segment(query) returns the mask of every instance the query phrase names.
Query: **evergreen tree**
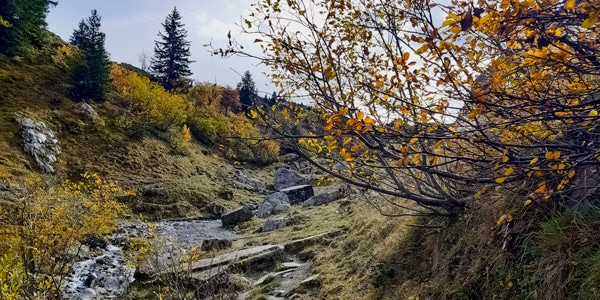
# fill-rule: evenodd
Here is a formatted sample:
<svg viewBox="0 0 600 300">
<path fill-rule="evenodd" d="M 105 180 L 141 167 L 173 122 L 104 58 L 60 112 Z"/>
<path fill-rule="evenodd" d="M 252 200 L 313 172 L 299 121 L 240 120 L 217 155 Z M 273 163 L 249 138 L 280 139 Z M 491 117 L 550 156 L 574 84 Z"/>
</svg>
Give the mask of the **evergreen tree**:
<svg viewBox="0 0 600 300">
<path fill-rule="evenodd" d="M 46 28 L 47 24 L 45 20 L 46 16 L 51 5 L 56 5 L 57 1 L 41 0 L 2 0 L 0 3 L 0 53 L 14 55 L 23 53 L 27 48 L 31 46 L 39 48 L 44 44 L 44 40 L 46 36 Z"/>
<path fill-rule="evenodd" d="M 81 20 L 78 29 L 76 29 L 71 37 L 71 43 L 79 47 L 82 51 L 83 55 L 83 59 L 80 65 L 76 67 L 73 73 L 75 85 L 74 90 L 75 97 L 81 100 L 88 99 L 102 99 L 109 81 L 110 63 L 108 54 L 105 49 L 104 45 L 105 39 L 105 34 L 100 31 L 101 19 L 96 10 L 92 10 L 92 15 L 86 20 Z"/>
<path fill-rule="evenodd" d="M 189 80 L 185 79 L 192 74 L 188 65 L 195 61 L 190 61 L 190 42 L 186 40 L 187 32 L 183 27 L 184 26 L 181 22 L 182 17 L 175 7 L 172 12 L 167 17 L 164 23 L 162 23 L 164 30 L 164 35 L 161 31 L 158 34 L 162 41 L 155 41 L 154 56 L 151 60 L 151 68 L 154 74 L 162 85 L 168 90 L 176 88 L 182 88 L 189 85 Z"/>
<path fill-rule="evenodd" d="M 250 72 L 246 71 L 242 77 L 242 81 L 238 84 L 237 88 L 239 89 L 240 96 L 240 100 L 242 104 L 242 108 L 247 112 L 252 105 L 254 104 L 254 100 L 256 96 L 256 88 Z"/>
</svg>

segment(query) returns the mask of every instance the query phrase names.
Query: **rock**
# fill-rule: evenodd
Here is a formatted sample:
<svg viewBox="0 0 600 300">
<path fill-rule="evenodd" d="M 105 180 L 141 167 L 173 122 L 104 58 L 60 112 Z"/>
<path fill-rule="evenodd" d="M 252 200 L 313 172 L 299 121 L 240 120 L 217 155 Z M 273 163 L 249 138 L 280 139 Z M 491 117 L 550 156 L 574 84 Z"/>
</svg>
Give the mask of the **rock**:
<svg viewBox="0 0 600 300">
<path fill-rule="evenodd" d="M 305 207 L 322 205 L 330 203 L 343 197 L 344 196 L 341 190 L 336 190 L 338 191 L 329 192 L 316 195 L 311 197 L 307 200 L 303 202 L 303 206 Z"/>
<path fill-rule="evenodd" d="M 258 216 L 262 218 L 266 218 L 272 214 L 275 214 L 280 212 L 287 211 L 291 206 L 289 202 L 288 196 L 284 193 L 280 192 L 276 192 L 267 197 L 258 207 Z"/>
<path fill-rule="evenodd" d="M 202 242 L 201 249 L 202 251 L 206 251 L 221 250 L 229 248 L 232 246 L 232 241 L 224 239 L 207 239 Z"/>
<path fill-rule="evenodd" d="M 61 153 L 61 149 L 57 140 L 52 130 L 48 129 L 43 122 L 36 122 L 28 118 L 23 118 L 18 116 L 16 119 L 22 129 L 22 135 L 24 151 L 34 157 L 36 162 L 43 172 L 49 173 L 53 173 L 55 172 L 53 164 L 57 161 L 57 156 Z"/>
<path fill-rule="evenodd" d="M 98 116 L 98 114 L 90 104 L 83 102 L 78 104 L 79 110 L 79 111 L 87 117 L 93 120 L 97 118 Z"/>
<path fill-rule="evenodd" d="M 285 227 L 286 225 L 286 220 L 285 218 L 269 219 L 271 218 L 267 219 L 262 228 L 262 232 L 267 232 L 277 230 Z"/>
<path fill-rule="evenodd" d="M 124 294 L 130 284 L 133 280 L 134 269 L 130 267 L 120 248 L 114 246 L 109 244 L 105 249 L 100 249 L 101 253 L 97 256 L 84 260 L 76 262 L 72 267 L 69 276 L 62 282 L 61 291 L 65 299 L 81 300 L 94 299 L 106 299 L 115 298 Z"/>
<path fill-rule="evenodd" d="M 230 212 L 226 214 L 221 217 L 222 223 L 225 226 L 236 225 L 250 220 L 253 216 L 253 215 L 249 208 L 245 206 L 242 206 L 237 209 Z"/>
<path fill-rule="evenodd" d="M 276 190 L 281 192 L 281 190 L 289 187 L 301 185 L 305 185 L 309 184 L 309 180 L 297 172 L 286 168 L 280 168 L 275 172 L 274 179 L 273 183 Z"/>
<path fill-rule="evenodd" d="M 288 197 L 290 204 L 294 205 L 295 204 L 302 202 L 314 196 L 314 191 L 312 186 L 308 185 L 301 185 L 299 186 L 294 186 L 283 189 L 279 192 L 281 192 L 285 193 Z"/>
<path fill-rule="evenodd" d="M 286 163 L 294 162 L 300 159 L 299 155 L 295 153 L 289 153 L 280 157 L 280 161 Z"/>
<path fill-rule="evenodd" d="M 238 176 L 238 179 L 240 183 L 248 187 L 252 190 L 257 191 L 264 190 L 266 189 L 266 185 L 262 182 L 257 179 L 251 178 L 245 175 L 244 173 L 240 172 Z"/>
<path fill-rule="evenodd" d="M 300 284 L 302 287 L 306 287 L 309 288 L 318 286 L 319 284 L 318 277 L 319 279 L 319 274 L 315 274 L 303 280 Z"/>
</svg>

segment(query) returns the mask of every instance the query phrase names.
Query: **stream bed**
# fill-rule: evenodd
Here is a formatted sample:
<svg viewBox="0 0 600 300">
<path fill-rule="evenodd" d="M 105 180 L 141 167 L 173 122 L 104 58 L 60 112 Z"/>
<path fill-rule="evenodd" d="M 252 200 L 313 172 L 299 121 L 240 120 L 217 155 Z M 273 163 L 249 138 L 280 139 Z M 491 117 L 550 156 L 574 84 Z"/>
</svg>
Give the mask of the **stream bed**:
<svg viewBox="0 0 600 300">
<path fill-rule="evenodd" d="M 111 299 L 124 294 L 129 286 L 134 280 L 135 269 L 129 265 L 123 251 L 128 245 L 127 240 L 131 238 L 148 236 L 149 228 L 153 228 L 159 241 L 158 258 L 168 259 L 181 255 L 193 247 L 199 247 L 204 240 L 213 239 L 230 240 L 236 237 L 234 233 L 222 227 L 221 220 L 187 220 L 185 221 L 169 221 L 153 222 L 148 225 L 137 223 L 126 223 L 121 225 L 107 241 L 98 241 L 82 248 L 79 255 L 81 259 L 72 266 L 72 271 L 62 284 L 62 299 L 76 300 Z"/>
</svg>

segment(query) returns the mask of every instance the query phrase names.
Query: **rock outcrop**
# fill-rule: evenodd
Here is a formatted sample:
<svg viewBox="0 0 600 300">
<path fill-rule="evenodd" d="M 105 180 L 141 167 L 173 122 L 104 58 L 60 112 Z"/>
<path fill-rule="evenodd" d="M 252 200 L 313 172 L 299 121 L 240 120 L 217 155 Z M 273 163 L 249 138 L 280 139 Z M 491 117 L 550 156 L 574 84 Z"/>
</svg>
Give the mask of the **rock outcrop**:
<svg viewBox="0 0 600 300">
<path fill-rule="evenodd" d="M 257 213 L 260 218 L 266 218 L 272 214 L 275 214 L 280 212 L 287 211 L 291 206 L 288 197 L 285 193 L 281 192 L 276 192 L 267 197 L 258 207 L 258 213 Z"/>
<path fill-rule="evenodd" d="M 286 168 L 279 168 L 275 173 L 273 181 L 273 185 L 277 191 L 294 186 L 305 185 L 309 184 L 309 180 L 297 172 Z"/>
<path fill-rule="evenodd" d="M 262 232 L 267 232 L 277 230 L 285 227 L 287 222 L 285 218 L 277 218 L 273 219 L 269 218 L 270 219 L 267 219 L 262 228 Z"/>
<path fill-rule="evenodd" d="M 279 192 L 285 193 L 288 196 L 289 202 L 292 205 L 300 203 L 314 196 L 314 191 L 312 186 L 310 185 L 301 185 L 299 186 L 294 186 L 283 189 Z"/>
<path fill-rule="evenodd" d="M 327 204 L 342 198 L 344 195 L 343 191 L 341 189 L 332 192 L 328 192 L 312 196 L 308 200 L 304 201 L 302 205 L 305 207 L 322 205 Z"/>
<path fill-rule="evenodd" d="M 224 214 L 221 218 L 222 224 L 225 226 L 234 226 L 241 223 L 248 221 L 253 217 L 251 210 L 247 207 L 245 205 L 226 214 Z"/>
<path fill-rule="evenodd" d="M 54 134 L 43 122 L 36 122 L 31 119 L 22 117 L 15 118 L 22 128 L 22 135 L 24 151 L 34 157 L 35 161 L 43 172 L 50 173 L 55 173 L 54 165 L 61 150 L 59 143 Z"/>
</svg>

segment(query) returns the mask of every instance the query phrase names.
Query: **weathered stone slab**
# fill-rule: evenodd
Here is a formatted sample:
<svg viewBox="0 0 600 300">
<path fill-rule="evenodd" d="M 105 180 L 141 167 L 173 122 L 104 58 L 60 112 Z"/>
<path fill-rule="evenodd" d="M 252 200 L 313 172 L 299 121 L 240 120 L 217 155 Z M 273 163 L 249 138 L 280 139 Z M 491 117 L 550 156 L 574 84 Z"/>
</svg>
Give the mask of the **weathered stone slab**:
<svg viewBox="0 0 600 300">
<path fill-rule="evenodd" d="M 225 226 L 234 225 L 248 221 L 254 216 L 248 207 L 242 206 L 237 209 L 230 212 L 226 214 L 221 217 L 222 224 Z"/>
<path fill-rule="evenodd" d="M 262 228 L 262 232 L 267 232 L 277 230 L 285 227 L 286 225 L 286 219 L 284 218 L 269 219 L 271 218 L 267 219 Z"/>
<path fill-rule="evenodd" d="M 286 188 L 299 185 L 304 185 L 309 184 L 309 180 L 297 172 L 286 168 L 279 168 L 275 173 L 273 183 L 276 190 L 279 191 Z"/>
<path fill-rule="evenodd" d="M 295 204 L 302 202 L 314 196 L 314 191 L 312 186 L 310 185 L 300 185 L 298 186 L 294 186 L 286 188 L 281 190 L 281 192 L 285 193 L 288 197 L 290 204 L 294 205 Z"/>
<path fill-rule="evenodd" d="M 282 192 L 277 192 L 270 195 L 259 205 L 257 215 L 261 218 L 268 218 L 271 214 L 275 214 L 280 212 L 287 211 L 291 207 L 288 196 Z"/>
</svg>

